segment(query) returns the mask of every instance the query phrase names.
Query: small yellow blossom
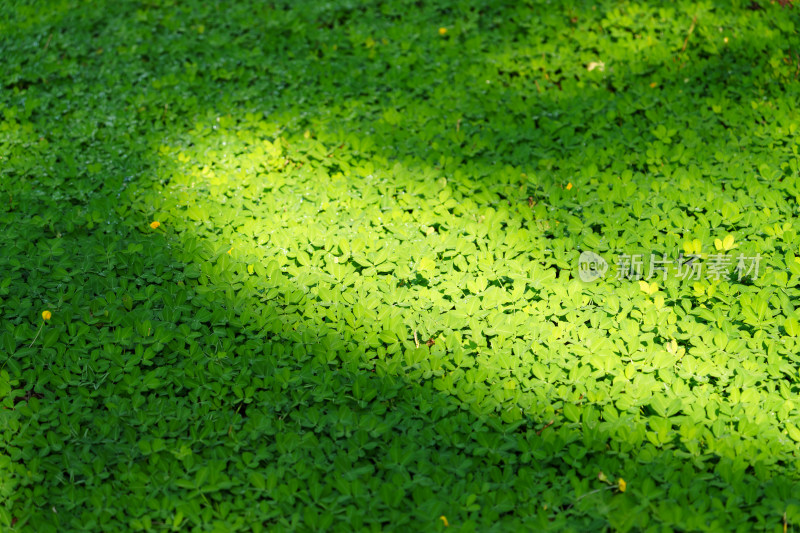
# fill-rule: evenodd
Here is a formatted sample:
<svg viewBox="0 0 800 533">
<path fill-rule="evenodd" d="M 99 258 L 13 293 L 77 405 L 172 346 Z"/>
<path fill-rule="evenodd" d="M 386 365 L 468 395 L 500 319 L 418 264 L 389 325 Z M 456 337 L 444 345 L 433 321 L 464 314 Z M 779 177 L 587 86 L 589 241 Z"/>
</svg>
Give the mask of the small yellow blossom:
<svg viewBox="0 0 800 533">
<path fill-rule="evenodd" d="M 653 82 L 649 84 L 650 88 L 656 88 L 658 84 L 656 83 L 658 82 Z"/>
<path fill-rule="evenodd" d="M 438 518 L 441 520 L 445 527 L 449 527 L 449 523 L 447 519 L 444 515 L 443 515 Z"/>
<path fill-rule="evenodd" d="M 231 247 L 227 252 L 230 256 L 233 249 L 233 247 Z"/>
<path fill-rule="evenodd" d="M 154 221 L 150 223 L 150 227 L 153 229 L 157 229 L 160 225 L 160 222 L 156 221 Z"/>
<path fill-rule="evenodd" d="M 627 485 L 624 479 L 620 478 L 618 480 L 618 487 L 619 491 L 624 493 L 626 490 Z"/>
<path fill-rule="evenodd" d="M 42 319 L 46 321 L 51 319 L 52 315 L 52 313 L 48 310 L 46 310 L 42 312 Z"/>
<path fill-rule="evenodd" d="M 440 35 L 445 35 L 447 32 L 448 31 L 447 28 L 443 27 L 440 27 L 439 30 L 438 29 Z"/>
<path fill-rule="evenodd" d="M 567 184 L 566 189 L 570 191 L 573 186 L 570 181 L 570 183 Z"/>
</svg>

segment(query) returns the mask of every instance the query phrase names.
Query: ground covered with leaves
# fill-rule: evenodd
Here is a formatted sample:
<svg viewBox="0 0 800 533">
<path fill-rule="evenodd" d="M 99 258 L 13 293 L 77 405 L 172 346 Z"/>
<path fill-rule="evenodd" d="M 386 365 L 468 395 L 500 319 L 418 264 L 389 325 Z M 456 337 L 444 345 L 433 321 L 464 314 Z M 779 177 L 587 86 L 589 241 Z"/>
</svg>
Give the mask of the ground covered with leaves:
<svg viewBox="0 0 800 533">
<path fill-rule="evenodd" d="M 786 531 L 800 526 L 800 420 L 798 159 L 800 115 L 800 10 L 764 0 L 687 2 L 481 0 L 281 2 L 78 1 L 24 2 L 0 2 L 0 529 L 4 531 L 601 531 Z M 584 282 L 579 257 L 590 250 L 610 265 L 604 277 Z M 641 277 L 618 258 L 643 258 Z"/>
</svg>

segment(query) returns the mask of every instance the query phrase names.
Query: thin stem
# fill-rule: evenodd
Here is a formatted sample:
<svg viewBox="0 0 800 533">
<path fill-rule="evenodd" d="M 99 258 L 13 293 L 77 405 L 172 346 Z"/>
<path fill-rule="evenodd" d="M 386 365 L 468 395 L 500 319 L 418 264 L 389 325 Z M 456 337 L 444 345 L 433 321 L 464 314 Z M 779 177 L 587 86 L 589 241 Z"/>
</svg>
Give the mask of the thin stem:
<svg viewBox="0 0 800 533">
<path fill-rule="evenodd" d="M 579 501 L 583 498 L 587 496 L 601 492 L 605 490 L 613 490 L 616 486 L 610 486 L 604 487 L 590 491 L 579 496 L 571 503 L 568 506 L 561 510 L 561 512 L 565 512 L 571 508 Z"/>
<path fill-rule="evenodd" d="M 43 321 L 36 335 L 33 340 L 29 346 L 29 348 L 33 346 L 33 345 L 37 339 L 44 325 L 44 321 Z"/>
</svg>

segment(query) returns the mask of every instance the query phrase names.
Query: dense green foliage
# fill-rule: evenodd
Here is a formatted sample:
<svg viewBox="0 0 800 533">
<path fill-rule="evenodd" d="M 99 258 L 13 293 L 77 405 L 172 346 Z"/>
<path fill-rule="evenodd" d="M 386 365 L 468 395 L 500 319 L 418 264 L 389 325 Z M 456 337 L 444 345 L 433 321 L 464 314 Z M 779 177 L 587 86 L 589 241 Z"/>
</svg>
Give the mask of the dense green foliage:
<svg viewBox="0 0 800 533">
<path fill-rule="evenodd" d="M 768 2 L 501 1 L 459 0 L 204 3 L 195 1 L 10 2 L 0 8 L 0 531 L 385 531 L 648 530 L 782 531 L 800 526 L 800 371 L 798 191 L 800 11 Z M 758 275 L 641 282 L 614 275 L 617 254 L 644 254 L 646 267 L 651 253 L 675 258 L 680 253 L 761 256 Z M 612 264 L 610 274 L 589 284 L 578 278 L 578 256 L 594 250 Z"/>
</svg>

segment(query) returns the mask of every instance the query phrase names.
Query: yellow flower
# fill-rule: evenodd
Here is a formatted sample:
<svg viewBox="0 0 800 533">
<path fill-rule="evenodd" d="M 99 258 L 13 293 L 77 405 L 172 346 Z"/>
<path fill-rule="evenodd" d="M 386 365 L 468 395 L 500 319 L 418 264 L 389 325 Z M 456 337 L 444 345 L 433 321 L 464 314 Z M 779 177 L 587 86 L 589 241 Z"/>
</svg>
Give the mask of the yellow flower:
<svg viewBox="0 0 800 533">
<path fill-rule="evenodd" d="M 233 247 L 231 247 L 227 252 L 230 256 L 233 249 Z"/>
<path fill-rule="evenodd" d="M 573 186 L 570 181 L 570 183 L 567 184 L 566 189 L 570 191 Z"/>
<path fill-rule="evenodd" d="M 160 222 L 156 221 L 154 221 L 150 223 L 150 227 L 153 229 L 157 229 L 160 225 Z"/>
<path fill-rule="evenodd" d="M 651 82 L 649 86 L 652 88 L 658 87 L 656 86 L 659 85 L 655 82 Z"/>
<path fill-rule="evenodd" d="M 618 487 L 619 491 L 624 493 L 626 490 L 627 485 L 624 479 L 620 478 L 618 480 Z"/>
<path fill-rule="evenodd" d="M 443 27 L 440 27 L 439 30 L 438 29 L 440 35 L 445 35 L 447 32 L 448 31 L 447 28 Z"/>
<path fill-rule="evenodd" d="M 48 310 L 46 310 L 42 312 L 42 319 L 46 321 L 51 319 L 52 315 L 52 313 Z"/>
<path fill-rule="evenodd" d="M 445 527 L 449 527 L 449 523 L 447 519 L 444 515 L 443 515 L 438 518 L 443 522 L 443 523 Z"/>
</svg>

